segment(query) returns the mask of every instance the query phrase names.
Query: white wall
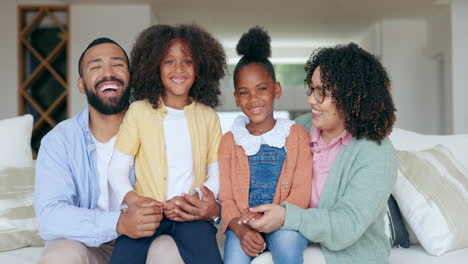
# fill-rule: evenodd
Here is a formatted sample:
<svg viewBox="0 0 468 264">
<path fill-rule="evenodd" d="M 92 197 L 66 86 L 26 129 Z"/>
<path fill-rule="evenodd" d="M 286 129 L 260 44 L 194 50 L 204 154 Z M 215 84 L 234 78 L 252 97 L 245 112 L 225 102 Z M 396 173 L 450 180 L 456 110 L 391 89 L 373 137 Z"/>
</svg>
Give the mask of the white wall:
<svg viewBox="0 0 468 264">
<path fill-rule="evenodd" d="M 451 0 L 451 7 L 452 51 L 452 82 L 453 88 L 452 92 L 453 112 L 453 129 L 454 133 L 468 133 L 468 109 L 467 105 L 468 95 L 468 34 L 466 34 L 468 22 L 468 1 L 464 0 Z"/>
<path fill-rule="evenodd" d="M 389 74 L 392 81 L 394 103 L 397 109 L 397 118 L 396 127 L 407 129 L 423 133 L 442 133 L 441 119 L 444 117 L 442 113 L 444 109 L 438 101 L 437 93 L 438 94 L 437 66 L 435 61 L 424 54 L 424 49 L 427 45 L 428 34 L 427 23 L 423 20 L 384 20 L 382 23 L 382 62 Z"/>
<path fill-rule="evenodd" d="M 87 105 L 85 96 L 80 93 L 75 82 L 78 78 L 78 61 L 81 54 L 86 47 L 93 39 L 104 36 L 112 39 L 119 43 L 127 52 L 130 57 L 129 53 L 137 35 L 151 24 L 155 19 L 148 4 L 134 4 L 130 5 L 120 4 L 106 5 L 84 4 L 75 4 L 70 7 L 71 17 L 70 27 L 71 37 L 70 79 L 71 101 L 71 116 L 77 114 Z"/>
<path fill-rule="evenodd" d="M 382 23 L 383 22 L 379 21 L 369 26 L 367 30 L 360 34 L 359 37 L 358 44 L 364 49 L 376 56 L 380 58 L 382 55 L 382 45 L 381 41 L 382 35 Z"/>
<path fill-rule="evenodd" d="M 438 85 L 438 97 L 437 104 L 441 104 L 443 112 L 440 120 L 441 130 L 442 134 L 449 134 L 453 133 L 452 88 L 452 72 L 451 33 L 450 10 L 447 6 L 439 9 L 437 13 L 432 16 L 428 19 L 428 44 L 424 51 L 424 54 L 433 59 L 437 65 Z"/>
<path fill-rule="evenodd" d="M 17 60 L 17 31 L 16 27 L 17 21 L 17 3 L 14 1 L 1 2 L 0 13 L 0 31 L 2 35 L 2 39 L 0 42 L 0 57 L 2 61 L 0 65 L 0 78 L 1 82 L 0 89 L 0 119 L 17 116 L 18 112 L 18 93 L 17 95 L 18 87 L 18 78 L 17 69 L 18 65 Z"/>
<path fill-rule="evenodd" d="M 468 67 L 468 35 L 464 34 L 467 24 L 468 2 L 461 0 L 455 0 L 450 7 L 426 20 L 403 20 L 381 21 L 369 26 L 367 31 L 356 37 L 356 41 L 365 48 L 381 58 L 393 81 L 393 93 L 398 116 L 397 126 L 425 133 L 468 133 L 468 110 L 465 104 L 468 94 L 466 87 L 468 83 L 466 71 Z M 94 38 L 105 35 L 118 41 L 128 52 L 138 33 L 148 26 L 158 21 L 152 10 L 148 4 L 109 5 L 75 4 L 70 6 L 71 16 L 71 58 L 70 63 L 71 115 L 78 113 L 86 104 L 85 97 L 79 93 L 76 87 L 77 71 L 77 61 L 83 49 Z M 0 119 L 17 115 L 18 104 L 17 85 L 17 4 L 38 4 L 63 3 L 63 1 L 22 0 L 18 1 L 1 1 L 0 6 L 0 29 L 2 36 L 0 43 L 0 56 L 3 62 L 0 68 L 0 77 L 2 81 L 0 101 Z M 303 63 L 316 46 L 329 46 L 337 43 L 298 43 L 293 46 L 273 40 L 273 61 L 282 61 L 291 56 L 295 61 Z M 276 108 L 309 109 L 306 103 L 301 104 L 303 97 L 303 90 L 299 88 L 296 92 L 285 94 Z M 226 91 L 224 108 L 235 109 L 232 99 L 232 91 Z M 234 43 L 223 43 L 229 55 L 235 58 Z M 440 64 L 443 68 L 444 80 L 440 81 Z M 352 40 L 340 40 L 336 42 L 348 42 Z M 453 46 L 454 54 L 450 52 Z M 451 81 L 453 77 L 453 92 Z"/>
<path fill-rule="evenodd" d="M 17 12 L 18 5 L 39 4 L 63 4 L 63 1 L 57 0 L 18 0 L 16 1 L 10 0 L 0 2 L 0 31 L 2 35 L 0 43 L 0 57 L 3 61 L 0 65 L 0 78 L 1 82 L 0 89 L 0 119 L 16 116 L 18 115 L 18 64 L 17 60 L 18 56 L 17 41 L 17 25 L 18 21 Z"/>
</svg>

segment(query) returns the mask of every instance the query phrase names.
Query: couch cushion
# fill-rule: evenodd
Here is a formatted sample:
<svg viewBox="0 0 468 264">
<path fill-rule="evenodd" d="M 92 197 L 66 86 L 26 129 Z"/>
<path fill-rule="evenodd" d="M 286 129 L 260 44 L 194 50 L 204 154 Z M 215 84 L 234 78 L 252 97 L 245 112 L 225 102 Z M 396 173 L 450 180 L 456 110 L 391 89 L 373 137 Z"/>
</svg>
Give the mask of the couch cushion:
<svg viewBox="0 0 468 264">
<path fill-rule="evenodd" d="M 42 247 L 25 247 L 27 248 L 22 248 L 20 249 L 2 252 L 0 252 L 0 263 L 17 264 L 26 264 L 37 263 L 42 253 L 43 249 Z"/>
<path fill-rule="evenodd" d="M 395 248 L 391 250 L 390 259 L 390 264 L 466 264 L 468 257 L 468 248 L 452 251 L 438 257 L 429 255 L 420 245 L 413 245 L 409 248 Z"/>
<path fill-rule="evenodd" d="M 438 256 L 448 251 L 468 247 L 468 226 L 465 222 L 468 218 L 468 171 L 459 163 L 448 149 L 440 144 L 433 148 L 422 151 L 398 151 L 399 173 L 394 190 L 394 195 L 405 218 L 416 234 L 421 244 L 428 253 Z"/>
<path fill-rule="evenodd" d="M 392 248 L 390 255 L 390 264 L 440 264 L 466 264 L 468 257 L 468 248 L 450 252 L 439 257 L 432 256 L 426 253 L 426 252 L 420 245 L 416 245 L 409 248 Z M 304 252 L 304 263 L 325 264 L 321 250 L 318 245 L 310 245 Z M 253 264 L 273 264 L 270 252 L 265 252 L 251 262 Z"/>
<path fill-rule="evenodd" d="M 33 202 L 34 182 L 34 168 L 13 168 L 0 170 L 0 251 L 15 249 L 28 246 L 42 246 L 43 242 L 38 233 L 38 229 L 35 217 Z M 7 262 L 0 262 L 1 263 L 9 263 Z"/>
</svg>

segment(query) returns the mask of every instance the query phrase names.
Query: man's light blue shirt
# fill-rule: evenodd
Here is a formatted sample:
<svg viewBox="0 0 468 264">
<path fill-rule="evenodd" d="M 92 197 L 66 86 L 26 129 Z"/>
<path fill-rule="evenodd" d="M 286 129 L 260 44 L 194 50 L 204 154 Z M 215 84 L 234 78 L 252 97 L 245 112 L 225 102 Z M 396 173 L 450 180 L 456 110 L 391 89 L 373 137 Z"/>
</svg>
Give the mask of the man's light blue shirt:
<svg viewBox="0 0 468 264">
<path fill-rule="evenodd" d="M 86 245 L 95 247 L 112 240 L 117 237 L 116 227 L 121 211 L 105 212 L 97 209 L 97 204 L 100 192 L 99 187 L 99 177 L 97 168 L 96 147 L 89 126 L 89 112 L 87 107 L 84 111 L 72 118 L 61 122 L 42 139 L 36 165 L 35 196 L 35 208 L 41 236 L 46 240 L 60 239 L 64 238 L 80 241 Z M 132 169 L 131 178 L 132 185 L 135 181 L 134 174 Z"/>
</svg>

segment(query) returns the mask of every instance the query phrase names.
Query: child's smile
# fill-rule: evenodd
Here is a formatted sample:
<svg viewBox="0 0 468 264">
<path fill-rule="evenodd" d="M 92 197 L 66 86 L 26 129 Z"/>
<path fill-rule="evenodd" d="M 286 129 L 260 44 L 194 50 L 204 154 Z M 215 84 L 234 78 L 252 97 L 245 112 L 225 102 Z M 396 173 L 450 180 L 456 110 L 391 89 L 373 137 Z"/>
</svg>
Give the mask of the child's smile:
<svg viewBox="0 0 468 264">
<path fill-rule="evenodd" d="M 263 106 L 259 107 L 254 107 L 249 109 L 249 111 L 253 113 L 253 114 L 257 114 L 261 112 L 264 108 Z"/>
</svg>

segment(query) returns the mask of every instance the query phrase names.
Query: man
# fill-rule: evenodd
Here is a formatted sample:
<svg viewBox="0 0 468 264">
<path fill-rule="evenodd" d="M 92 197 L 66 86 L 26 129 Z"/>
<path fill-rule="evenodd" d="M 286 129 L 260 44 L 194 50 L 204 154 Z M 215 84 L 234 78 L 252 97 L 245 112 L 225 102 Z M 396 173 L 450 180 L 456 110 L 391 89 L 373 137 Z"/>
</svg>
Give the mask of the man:
<svg viewBox="0 0 468 264">
<path fill-rule="evenodd" d="M 71 263 L 79 263 L 78 259 L 85 259 L 91 263 L 107 263 L 112 251 L 112 246 L 106 243 L 115 239 L 119 233 L 135 237 L 141 237 L 154 232 L 162 218 L 160 207 L 160 203 L 148 199 L 122 213 L 118 205 L 113 204 L 109 198 L 106 169 L 112 153 L 115 138 L 129 103 L 129 82 L 128 57 L 123 49 L 114 41 L 104 38 L 99 38 L 89 44 L 79 60 L 79 74 L 78 85 L 80 92 L 86 94 L 89 106 L 82 112 L 76 116 L 59 124 L 43 138 L 37 161 L 35 203 L 41 236 L 49 242 L 42 258 L 42 263 L 63 263 L 64 258 Z"/>
<path fill-rule="evenodd" d="M 107 171 L 117 133 L 129 104 L 130 90 L 128 86 L 130 78 L 127 53 L 115 42 L 107 38 L 98 38 L 89 44 L 79 59 L 79 70 L 78 87 L 81 93 L 86 94 L 88 107 L 78 115 L 59 124 L 43 138 L 39 152 L 36 171 L 35 202 L 40 234 L 47 241 L 47 246 L 39 263 L 77 263 L 108 263 L 113 249 L 112 241 L 121 233 L 134 238 L 149 236 L 154 233 L 162 218 L 162 203 L 147 198 L 130 207 L 122 213 L 119 206 L 108 192 Z M 200 210 L 200 216 L 219 209 L 211 199 L 193 201 L 199 205 L 183 204 L 187 210 L 180 208 L 181 221 L 185 221 L 192 211 Z M 180 257 L 168 238 L 162 238 L 163 242 L 155 240 L 153 244 L 161 244 L 162 248 L 172 249 L 172 261 L 178 261 Z M 157 260 L 159 255 L 154 256 L 151 252 L 161 252 L 156 245 L 152 245 L 148 257 Z"/>
</svg>

